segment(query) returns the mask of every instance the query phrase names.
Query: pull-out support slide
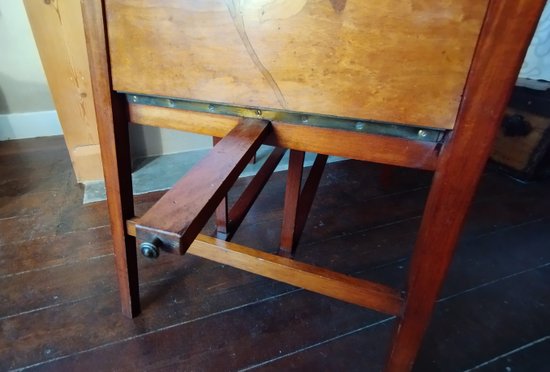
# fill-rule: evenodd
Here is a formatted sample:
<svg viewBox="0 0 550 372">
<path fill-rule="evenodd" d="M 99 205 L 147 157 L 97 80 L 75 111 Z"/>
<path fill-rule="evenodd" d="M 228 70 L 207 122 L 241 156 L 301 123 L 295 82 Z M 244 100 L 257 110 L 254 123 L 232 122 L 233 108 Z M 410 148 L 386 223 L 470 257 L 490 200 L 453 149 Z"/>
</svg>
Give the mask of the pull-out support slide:
<svg viewBox="0 0 550 372">
<path fill-rule="evenodd" d="M 243 119 L 232 131 L 214 146 L 213 150 L 172 187 L 158 202 L 141 217 L 136 227 L 136 237 L 142 242 L 141 249 L 146 256 L 157 257 L 159 248 L 172 253 L 184 254 L 237 179 L 239 175 L 252 158 L 269 133 L 272 125 L 267 121 L 252 119 Z"/>
</svg>

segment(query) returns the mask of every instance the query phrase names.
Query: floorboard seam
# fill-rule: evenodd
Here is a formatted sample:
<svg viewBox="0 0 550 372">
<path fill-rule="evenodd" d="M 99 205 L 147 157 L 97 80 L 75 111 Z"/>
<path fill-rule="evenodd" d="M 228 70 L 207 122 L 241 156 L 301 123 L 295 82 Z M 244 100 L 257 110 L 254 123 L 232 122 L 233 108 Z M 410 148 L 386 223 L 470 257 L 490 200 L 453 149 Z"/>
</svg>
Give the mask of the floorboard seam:
<svg viewBox="0 0 550 372">
<path fill-rule="evenodd" d="M 380 229 L 387 227 L 416 219 L 420 219 L 422 215 L 416 215 L 411 217 L 406 217 L 402 219 L 395 221 L 389 222 L 368 227 L 367 228 L 347 233 L 342 233 L 336 236 L 331 237 L 326 239 L 322 239 L 301 244 L 297 248 L 310 246 L 322 243 L 340 239 L 343 237 L 349 237 L 360 234 L 375 230 Z"/>
<path fill-rule="evenodd" d="M 368 227 L 364 229 L 348 233 L 344 233 L 330 238 L 300 244 L 300 247 L 310 246 L 334 240 L 340 239 L 343 237 L 348 237 L 391 226 L 421 218 L 423 215 L 415 215 L 417 216 L 408 217 L 395 221 Z M 550 216 L 544 216 L 531 220 L 522 222 L 514 225 L 506 226 L 472 236 L 464 239 L 465 242 L 470 242 L 491 235 L 521 227 L 531 224 L 540 222 L 550 218 Z"/>
<path fill-rule="evenodd" d="M 512 355 L 518 352 L 529 348 L 547 340 L 550 340 L 550 335 L 548 335 L 531 342 L 530 342 L 512 350 L 508 352 L 497 356 L 493 358 L 464 371 L 465 372 L 473 371 L 488 365 L 508 356 Z"/>
<path fill-rule="evenodd" d="M 295 355 L 307 350 L 320 346 L 350 335 L 354 334 L 396 318 L 395 316 L 380 321 L 363 326 L 359 328 L 316 343 L 292 352 L 252 365 L 238 371 L 241 372 L 250 370 L 261 367 L 281 359 Z M 537 269 L 550 265 L 550 263 L 547 263 L 538 267 L 522 271 L 509 275 L 498 280 L 494 280 L 483 285 L 480 285 L 455 295 L 447 296 L 437 301 L 437 303 L 443 302 L 462 294 L 468 293 L 486 286 L 494 284 L 501 281 L 501 279 L 507 279 L 536 270 Z M 515 349 L 515 352 L 520 350 Z M 496 358 L 507 356 L 505 355 Z"/>
<path fill-rule="evenodd" d="M 107 257 L 115 255 L 113 253 L 109 253 L 107 254 L 80 259 L 59 264 L 48 266 L 43 267 L 35 269 L 31 269 L 17 272 L 16 273 L 12 273 L 0 275 L 0 279 L 3 279 L 21 275 L 31 273 L 43 271 L 51 269 L 56 269 L 65 266 L 70 266 L 76 263 L 86 262 L 87 261 L 91 261 Z"/>
<path fill-rule="evenodd" d="M 486 287 L 504 280 L 506 280 L 523 274 L 541 269 L 550 266 L 550 261 L 541 265 L 528 269 L 527 269 L 514 273 L 508 275 L 479 285 L 460 292 L 455 294 L 444 297 L 437 300 L 436 303 L 440 303 L 464 294 L 469 293 L 478 289 Z"/>
<path fill-rule="evenodd" d="M 524 221 L 520 223 L 512 225 L 502 227 L 483 233 L 479 234 L 479 235 L 467 238 L 464 240 L 469 242 L 477 239 L 507 231 L 537 223 L 550 219 L 550 215 L 546 216 L 538 217 L 532 220 Z"/>
<path fill-rule="evenodd" d="M 37 308 L 25 311 L 15 314 L 8 315 L 0 317 L 0 321 L 12 318 L 19 316 L 30 314 L 36 312 L 53 308 L 65 305 L 71 305 L 97 296 L 86 296 L 88 297 L 84 297 L 69 301 L 65 301 L 63 302 L 50 305 Z"/>
<path fill-rule="evenodd" d="M 53 362 L 69 358 L 70 357 L 86 353 L 92 351 L 97 350 L 143 337 L 154 333 L 161 332 L 183 325 L 197 321 L 203 320 L 232 311 L 237 310 L 272 300 L 301 290 L 303 289 L 294 289 L 289 291 L 263 299 L 233 307 L 209 314 L 175 324 L 174 324 L 150 331 L 142 333 L 129 337 L 120 340 L 114 341 L 84 350 L 67 355 L 65 355 L 43 361 L 30 365 L 11 370 L 14 371 L 21 371 L 36 367 Z"/>
<path fill-rule="evenodd" d="M 89 229 L 86 229 L 88 228 L 84 229 L 78 229 L 70 231 L 63 232 L 61 231 L 57 231 L 57 229 L 54 231 L 43 234 L 45 235 L 36 235 L 38 236 L 31 235 L 31 239 L 21 240 L 14 240 L 10 241 L 10 245 L 20 244 L 24 244 L 35 240 L 52 238 L 64 235 L 71 233 L 82 233 Z M 109 225 L 98 225 L 93 227 L 94 228 L 100 228 L 109 227 Z M 1 245 L 0 246 L 1 247 L 7 245 L 5 244 Z M 38 232 L 38 234 L 40 234 L 43 232 Z"/>
<path fill-rule="evenodd" d="M 25 214 L 27 215 L 10 216 L 6 217 L 0 217 L 0 222 L 5 221 L 21 218 L 27 217 L 31 217 L 34 215 L 30 214 Z"/>
<path fill-rule="evenodd" d="M 308 346 L 302 348 L 286 354 L 249 366 L 238 370 L 239 372 L 243 372 L 258 368 L 276 361 L 302 352 L 322 345 L 339 339 L 362 331 L 385 323 L 396 318 L 395 316 L 391 316 L 382 320 L 362 326 L 362 327 L 344 333 L 333 337 Z"/>
</svg>

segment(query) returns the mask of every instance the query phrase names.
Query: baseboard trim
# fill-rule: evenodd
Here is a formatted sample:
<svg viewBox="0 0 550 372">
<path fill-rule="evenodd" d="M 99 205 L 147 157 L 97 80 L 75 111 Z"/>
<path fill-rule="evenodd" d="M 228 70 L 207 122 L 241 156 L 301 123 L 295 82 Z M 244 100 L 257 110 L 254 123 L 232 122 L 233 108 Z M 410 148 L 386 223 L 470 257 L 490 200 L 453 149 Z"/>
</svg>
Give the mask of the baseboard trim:
<svg viewBox="0 0 550 372">
<path fill-rule="evenodd" d="M 50 111 L 46 111 L 6 114 L 0 114 L 0 141 L 29 138 L 42 137 L 58 135 L 62 135 L 63 133 L 57 113 L 54 109 Z"/>
</svg>

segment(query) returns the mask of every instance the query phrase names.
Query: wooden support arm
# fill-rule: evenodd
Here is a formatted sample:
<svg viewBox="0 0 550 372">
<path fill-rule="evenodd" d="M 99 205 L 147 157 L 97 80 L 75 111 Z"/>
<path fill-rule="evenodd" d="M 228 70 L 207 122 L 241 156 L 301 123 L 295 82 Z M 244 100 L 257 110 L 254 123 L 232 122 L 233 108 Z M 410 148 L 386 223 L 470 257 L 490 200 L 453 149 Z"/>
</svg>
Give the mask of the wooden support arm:
<svg viewBox="0 0 550 372">
<path fill-rule="evenodd" d="M 280 148 L 275 148 L 239 198 L 230 210 L 228 216 L 228 230 L 226 235 L 223 240 L 231 240 L 233 236 L 243 221 L 255 201 L 267 183 L 269 179 L 274 172 L 277 166 L 286 152 L 286 149 Z"/>
<path fill-rule="evenodd" d="M 197 164 L 183 177 L 140 219 L 136 229 L 136 235 L 138 239 L 146 243 L 152 243 L 166 251 L 173 253 L 184 254 L 197 235 L 225 196 L 240 174 L 270 132 L 271 124 L 267 121 L 252 119 L 243 119 L 236 127 L 215 146 L 208 155 Z"/>
<path fill-rule="evenodd" d="M 328 155 L 318 154 L 317 155 L 308 177 L 302 189 L 301 186 L 305 153 L 300 151 L 291 151 L 287 184 L 285 195 L 284 213 L 279 254 L 286 257 L 291 257 L 294 253 L 304 228 L 320 182 L 324 168 L 328 159 Z"/>
<path fill-rule="evenodd" d="M 264 163 L 250 182 L 230 211 L 229 208 L 227 197 L 224 198 L 216 210 L 216 237 L 223 240 L 230 241 L 246 216 L 248 212 L 274 172 L 277 166 L 286 152 L 286 149 L 276 147 L 271 153 Z M 222 139 L 214 136 L 214 145 Z"/>
</svg>

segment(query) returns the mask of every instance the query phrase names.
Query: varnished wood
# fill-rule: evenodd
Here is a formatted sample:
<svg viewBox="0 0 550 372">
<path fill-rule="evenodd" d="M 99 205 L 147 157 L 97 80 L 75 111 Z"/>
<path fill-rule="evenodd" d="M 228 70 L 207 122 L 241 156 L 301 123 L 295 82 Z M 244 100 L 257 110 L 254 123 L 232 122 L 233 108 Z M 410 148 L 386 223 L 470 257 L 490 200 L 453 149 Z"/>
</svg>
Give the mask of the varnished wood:
<svg viewBox="0 0 550 372">
<path fill-rule="evenodd" d="M 227 236 L 228 232 L 229 210 L 227 196 L 222 199 L 222 200 L 216 209 L 215 214 L 216 233 L 218 238 L 223 239 Z M 220 137 L 212 137 L 214 147 L 221 139 Z"/>
<path fill-rule="evenodd" d="M 322 174 L 328 158 L 326 155 L 317 155 L 302 189 L 302 177 L 304 158 L 304 152 L 291 152 L 291 159 L 289 163 L 288 179 L 285 194 L 284 212 L 279 254 L 288 257 L 293 255 L 304 228 L 320 182 Z"/>
<path fill-rule="evenodd" d="M 224 197 L 216 209 L 215 213 L 216 233 L 218 238 L 222 239 L 226 239 L 228 235 L 229 231 L 228 225 L 229 221 L 229 207 L 227 197 Z"/>
<path fill-rule="evenodd" d="M 294 245 L 294 239 L 297 219 L 299 211 L 298 210 L 302 181 L 305 152 L 293 150 L 290 152 L 289 165 L 285 194 L 283 216 L 283 221 L 281 230 L 280 249 L 280 254 L 284 256 L 291 256 Z"/>
<path fill-rule="evenodd" d="M 275 146 L 309 152 L 334 155 L 354 159 L 429 170 L 435 170 L 438 157 L 438 145 L 434 143 L 411 141 L 400 138 L 360 133 L 342 130 L 329 129 L 272 122 L 273 134 L 266 139 L 266 143 Z M 139 124 L 175 129 L 213 136 L 222 137 L 238 124 L 239 118 L 221 115 L 207 114 L 168 108 L 129 104 L 130 121 Z"/>
<path fill-rule="evenodd" d="M 275 148 L 271 153 L 255 176 L 252 179 L 239 198 L 232 207 L 229 212 L 229 231 L 223 240 L 231 240 L 233 236 L 243 221 L 253 204 L 260 194 L 263 189 L 266 185 L 277 166 L 286 152 L 286 149 L 279 148 Z"/>
<path fill-rule="evenodd" d="M 320 154 L 316 156 L 314 163 L 306 180 L 305 180 L 303 188 L 300 194 L 298 209 L 298 213 L 296 219 L 293 241 L 293 249 L 297 246 L 303 231 L 320 183 L 323 172 L 329 156 Z"/>
<path fill-rule="evenodd" d="M 137 238 L 142 241 L 152 242 L 156 239 L 160 239 L 164 250 L 175 253 L 184 254 L 188 247 L 227 194 L 231 187 L 270 131 L 270 123 L 265 121 L 252 119 L 243 119 L 242 123 L 237 126 L 226 136 L 217 143 L 207 156 L 198 163 L 182 178 L 140 219 L 140 223 L 137 227 Z"/>
<path fill-rule="evenodd" d="M 216 233 L 216 237 L 223 240 L 230 240 L 231 234 L 229 227 L 229 208 L 228 201 L 226 196 L 221 202 L 219 206 L 216 209 L 215 213 Z M 220 137 L 213 137 L 213 145 L 215 146 L 221 139 Z M 250 164 L 256 164 L 256 152 L 250 161 Z M 253 201 L 253 199 L 248 206 L 249 209 Z M 257 193 L 261 192 L 261 188 Z M 264 181 L 267 182 L 267 179 Z M 244 215 L 241 217 L 244 218 Z"/>
<path fill-rule="evenodd" d="M 63 131 L 75 173 L 78 182 L 97 180 L 103 178 L 102 168 L 94 104 L 94 96 L 91 84 L 90 71 L 88 61 L 81 6 L 79 1 L 68 0 L 45 1 L 41 0 L 25 0 L 24 3 L 50 90 Z"/>
<path fill-rule="evenodd" d="M 474 57 L 473 63 L 468 79 L 455 130 L 452 136 L 442 149 L 441 158 L 436 170 L 413 255 L 409 276 L 407 297 L 402 318 L 397 328 L 387 366 L 388 371 L 403 371 L 410 370 L 432 313 L 435 301 L 452 258 L 461 229 L 505 109 L 530 40 L 541 12 L 546 2 L 523 0 L 508 2 L 494 0 L 490 2 L 488 13 Z M 521 22 L 511 22 L 510 18 L 521 19 Z"/>
<path fill-rule="evenodd" d="M 348 0 L 335 7 L 330 0 L 288 0 L 247 2 L 214 0 L 198 1 L 149 0 L 138 4 L 130 0 L 106 0 L 114 84 L 116 90 L 228 103 L 385 121 L 449 129 L 453 127 L 473 52 L 487 5 L 487 0 L 462 0 L 442 3 L 436 0 L 412 1 L 396 6 L 392 1 L 378 0 L 374 1 Z"/>
<path fill-rule="evenodd" d="M 398 292 L 386 286 L 351 277 L 275 255 L 269 254 L 232 243 L 225 242 L 206 236 L 200 236 L 193 244 L 193 249 L 190 253 L 209 260 L 225 264 L 257 274 L 348 302 L 374 309 L 387 314 L 396 315 L 400 311 L 402 300 Z"/>
<path fill-rule="evenodd" d="M 102 2 L 98 0 L 82 2 L 82 8 L 94 98 L 99 138 L 102 145 L 101 153 L 104 169 L 105 183 L 113 241 L 118 281 L 123 314 L 129 317 L 135 316 L 140 313 L 139 289 L 135 243 L 135 239 L 126 233 L 125 221 L 134 215 L 133 197 L 131 177 L 131 165 L 129 141 L 127 105 L 124 96 L 113 93 L 111 85 L 105 31 L 103 20 Z"/>
<path fill-rule="evenodd" d="M 187 253 L 273 279 L 342 300 L 351 303 L 371 308 L 387 314 L 397 315 L 401 308 L 402 300 L 398 292 L 386 286 L 352 277 L 282 257 L 203 235 L 198 235 L 188 248 Z M 128 233 L 136 235 L 138 229 L 141 222 L 139 218 L 135 220 L 129 220 L 127 224 Z"/>
</svg>

